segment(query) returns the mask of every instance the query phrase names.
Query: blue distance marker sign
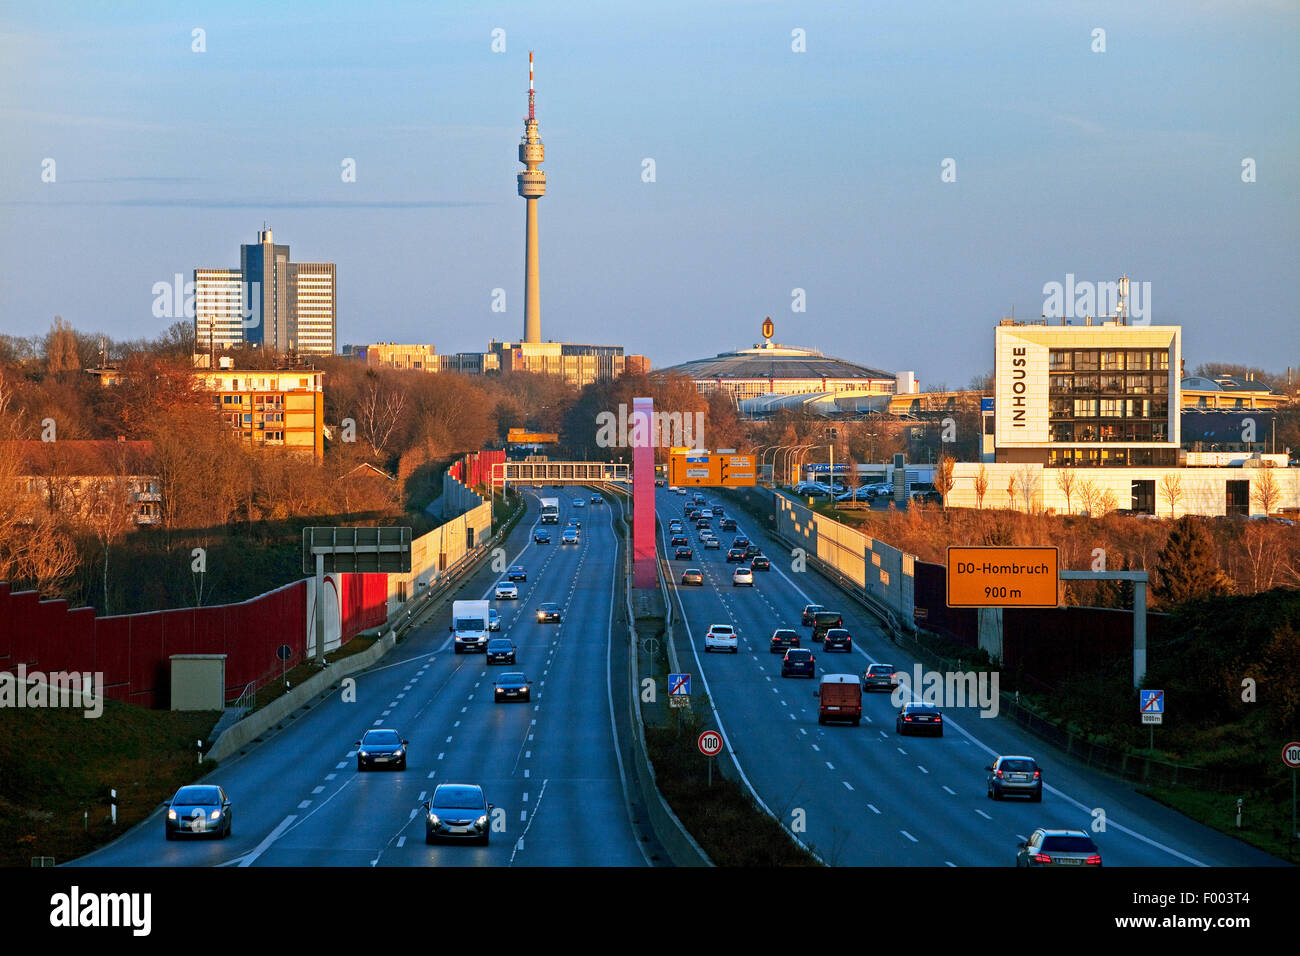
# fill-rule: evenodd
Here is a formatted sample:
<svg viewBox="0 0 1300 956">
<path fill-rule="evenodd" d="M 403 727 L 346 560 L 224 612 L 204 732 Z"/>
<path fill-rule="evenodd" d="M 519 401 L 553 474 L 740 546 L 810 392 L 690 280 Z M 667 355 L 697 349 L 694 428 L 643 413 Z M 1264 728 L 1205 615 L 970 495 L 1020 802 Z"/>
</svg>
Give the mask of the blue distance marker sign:
<svg viewBox="0 0 1300 956">
<path fill-rule="evenodd" d="M 1143 724 L 1162 724 L 1164 709 L 1164 690 L 1140 690 L 1140 711 Z"/>
</svg>

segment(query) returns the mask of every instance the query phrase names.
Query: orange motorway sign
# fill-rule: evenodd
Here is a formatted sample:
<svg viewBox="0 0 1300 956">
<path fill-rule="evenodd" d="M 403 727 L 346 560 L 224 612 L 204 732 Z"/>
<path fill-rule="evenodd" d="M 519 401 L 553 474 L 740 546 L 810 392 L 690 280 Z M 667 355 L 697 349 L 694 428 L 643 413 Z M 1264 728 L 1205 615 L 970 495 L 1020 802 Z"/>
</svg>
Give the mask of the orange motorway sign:
<svg viewBox="0 0 1300 956">
<path fill-rule="evenodd" d="M 947 586 L 947 606 L 953 607 L 1058 607 L 1058 588 L 1059 572 L 1058 549 L 1054 547 L 960 547 L 948 547 Z"/>
</svg>

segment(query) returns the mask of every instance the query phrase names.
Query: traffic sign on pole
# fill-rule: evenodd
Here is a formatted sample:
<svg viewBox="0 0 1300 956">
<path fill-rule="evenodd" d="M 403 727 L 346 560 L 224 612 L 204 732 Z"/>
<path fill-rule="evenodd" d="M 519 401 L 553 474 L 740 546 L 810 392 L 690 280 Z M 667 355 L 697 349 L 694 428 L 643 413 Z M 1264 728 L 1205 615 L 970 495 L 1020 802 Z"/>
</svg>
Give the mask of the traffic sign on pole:
<svg viewBox="0 0 1300 956">
<path fill-rule="evenodd" d="M 700 734 L 698 741 L 698 747 L 701 753 L 707 757 L 715 757 L 721 751 L 723 744 L 721 736 L 717 731 L 707 730 Z"/>
<path fill-rule="evenodd" d="M 1140 711 L 1143 724 L 1161 725 L 1163 721 L 1164 699 L 1162 690 L 1140 690 Z"/>
<path fill-rule="evenodd" d="M 1282 751 L 1282 762 L 1289 768 L 1295 770 L 1300 768 L 1300 741 L 1291 741 L 1286 744 Z"/>
<path fill-rule="evenodd" d="M 669 673 L 669 693 L 670 697 L 683 696 L 690 697 L 690 686 L 691 674 L 673 674 Z"/>
</svg>

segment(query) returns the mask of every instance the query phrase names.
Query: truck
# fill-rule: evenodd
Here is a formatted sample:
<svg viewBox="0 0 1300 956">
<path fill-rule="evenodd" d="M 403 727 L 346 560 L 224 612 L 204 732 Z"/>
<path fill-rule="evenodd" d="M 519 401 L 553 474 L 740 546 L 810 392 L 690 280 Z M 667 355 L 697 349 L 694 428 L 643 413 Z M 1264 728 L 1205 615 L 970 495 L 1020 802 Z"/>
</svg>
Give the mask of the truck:
<svg viewBox="0 0 1300 956">
<path fill-rule="evenodd" d="M 489 634 L 489 618 L 490 602 L 486 600 L 454 600 L 452 607 L 452 622 L 448 629 L 454 636 L 454 654 L 460 654 L 469 651 L 486 651 Z"/>
<path fill-rule="evenodd" d="M 540 520 L 542 524 L 558 524 L 559 510 L 559 502 L 558 498 L 549 497 L 540 498 L 541 510 L 541 516 Z"/>
<path fill-rule="evenodd" d="M 819 724 L 825 724 L 831 721 L 850 721 L 855 727 L 860 725 L 862 710 L 862 690 L 859 675 L 838 673 L 823 675 L 817 693 L 819 700 Z"/>
</svg>

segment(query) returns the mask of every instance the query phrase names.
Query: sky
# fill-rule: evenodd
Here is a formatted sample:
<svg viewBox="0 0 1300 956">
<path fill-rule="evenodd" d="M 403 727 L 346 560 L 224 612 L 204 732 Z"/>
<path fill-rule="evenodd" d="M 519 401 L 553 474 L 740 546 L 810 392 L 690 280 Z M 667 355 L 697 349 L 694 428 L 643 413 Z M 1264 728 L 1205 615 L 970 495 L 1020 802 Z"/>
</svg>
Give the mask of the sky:
<svg viewBox="0 0 1300 956">
<path fill-rule="evenodd" d="M 238 267 L 240 244 L 255 242 L 264 220 L 296 260 L 338 264 L 338 343 L 432 342 L 440 353 L 486 349 L 489 339 L 518 340 L 523 328 L 524 200 L 516 196 L 517 148 L 527 108 L 527 51 L 535 50 L 538 117 L 549 190 L 539 204 L 543 339 L 620 345 L 661 367 L 758 343 L 764 316 L 776 323 L 775 339 L 891 371 L 914 370 L 923 386 L 962 386 L 993 367 L 993 328 L 1001 317 L 1038 318 L 1052 282 L 1108 282 L 1126 274 L 1148 294 L 1150 324 L 1181 324 L 1186 368 L 1218 360 L 1279 370 L 1300 364 L 1300 130 L 1300 3 L 1263 0 L 1005 3 L 578 2 L 20 4 L 3 0 L 0 20 L 0 333 L 42 335 L 58 314 L 77 329 L 127 339 L 156 335 L 179 317 L 154 317 L 155 285 L 199 267 Z M 505 312 L 492 311 L 495 290 L 505 289 Z"/>
</svg>

